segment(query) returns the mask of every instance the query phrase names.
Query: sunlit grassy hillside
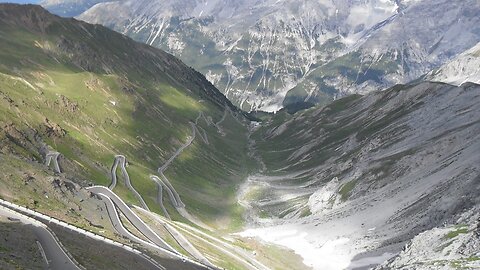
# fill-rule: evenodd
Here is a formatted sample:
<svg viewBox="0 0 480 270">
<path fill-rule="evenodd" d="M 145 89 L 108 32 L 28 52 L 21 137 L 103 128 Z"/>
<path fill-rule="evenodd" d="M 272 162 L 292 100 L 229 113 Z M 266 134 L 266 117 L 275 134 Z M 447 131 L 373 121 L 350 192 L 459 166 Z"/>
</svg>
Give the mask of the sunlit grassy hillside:
<svg viewBox="0 0 480 270">
<path fill-rule="evenodd" d="M 129 162 L 128 170 L 134 187 L 140 192 L 152 210 L 162 213 L 156 201 L 157 187 L 149 177 L 193 134 L 190 122 L 194 122 L 202 111 L 205 117 L 198 120 L 198 128 L 205 131 L 208 143 L 197 136 L 193 143 L 175 160 L 165 173 L 185 201 L 188 210 L 213 226 L 224 228 L 239 228 L 241 212 L 235 201 L 235 189 L 246 173 L 246 129 L 242 123 L 244 119 L 241 113 L 201 75 L 167 53 L 135 42 L 119 34 L 98 25 L 91 25 L 71 19 L 63 19 L 50 14 L 39 7 L 20 8 L 14 5 L 0 5 L 0 115 L 2 155 L 20 155 L 27 160 L 43 163 L 47 147 L 62 153 L 61 168 L 83 185 L 95 184 L 106 185 L 110 183 L 109 171 L 115 154 L 125 155 Z M 121 182 L 114 190 L 131 203 L 139 204 Z M 214 124 L 223 117 L 226 110 L 228 114 L 218 129 Z M 171 206 L 170 211 L 176 219 L 175 212 Z"/>
</svg>

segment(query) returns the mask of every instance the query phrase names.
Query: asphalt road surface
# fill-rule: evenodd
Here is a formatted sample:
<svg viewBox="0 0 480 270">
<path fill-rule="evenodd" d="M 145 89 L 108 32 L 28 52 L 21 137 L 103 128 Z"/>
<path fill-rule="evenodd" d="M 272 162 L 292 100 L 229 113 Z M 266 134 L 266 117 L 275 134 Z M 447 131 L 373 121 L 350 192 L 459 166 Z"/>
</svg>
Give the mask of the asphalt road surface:
<svg viewBox="0 0 480 270">
<path fill-rule="evenodd" d="M 61 153 L 55 152 L 48 152 L 46 155 L 46 163 L 45 163 L 48 168 L 53 161 L 54 167 L 54 169 L 56 173 L 61 173 L 61 170 L 58 163 L 58 158 L 60 154 Z"/>
<path fill-rule="evenodd" d="M 125 180 L 125 184 L 130 191 L 134 194 L 141 204 L 144 209 L 149 210 L 149 208 L 145 201 L 144 201 L 142 197 L 132 185 L 130 179 L 129 175 L 126 169 L 126 157 L 122 155 L 116 155 L 111 170 L 112 182 L 110 186 L 109 185 L 109 189 L 113 190 L 117 183 L 117 178 L 116 171 L 119 164 Z"/>
<path fill-rule="evenodd" d="M 24 224 L 29 225 L 32 230 L 37 238 L 37 240 L 40 244 L 39 248 L 42 255 L 46 261 L 45 263 L 48 269 L 59 270 L 81 270 L 70 258 L 62 248 L 52 233 L 48 230 L 46 225 L 34 219 L 33 219 L 2 206 L 0 206 L 0 215 L 4 216 L 8 218 L 15 219 Z"/>
</svg>

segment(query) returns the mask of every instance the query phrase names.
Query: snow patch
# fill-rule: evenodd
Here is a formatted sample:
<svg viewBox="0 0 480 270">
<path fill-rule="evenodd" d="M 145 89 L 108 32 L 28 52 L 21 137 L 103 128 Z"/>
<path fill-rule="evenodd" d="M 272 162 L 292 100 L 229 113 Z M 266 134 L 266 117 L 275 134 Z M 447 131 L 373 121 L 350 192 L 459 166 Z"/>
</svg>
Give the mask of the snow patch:
<svg viewBox="0 0 480 270">
<path fill-rule="evenodd" d="M 257 237 L 265 241 L 277 244 L 291 249 L 303 258 L 305 265 L 312 267 L 315 269 L 332 270 L 345 269 L 349 264 L 352 257 L 350 253 L 344 251 L 348 250 L 348 244 L 351 240 L 343 237 L 331 240 L 321 241 L 315 241 L 310 238 L 308 233 L 302 230 L 287 226 L 276 226 L 272 227 L 257 229 L 250 229 L 238 234 L 243 237 Z"/>
</svg>

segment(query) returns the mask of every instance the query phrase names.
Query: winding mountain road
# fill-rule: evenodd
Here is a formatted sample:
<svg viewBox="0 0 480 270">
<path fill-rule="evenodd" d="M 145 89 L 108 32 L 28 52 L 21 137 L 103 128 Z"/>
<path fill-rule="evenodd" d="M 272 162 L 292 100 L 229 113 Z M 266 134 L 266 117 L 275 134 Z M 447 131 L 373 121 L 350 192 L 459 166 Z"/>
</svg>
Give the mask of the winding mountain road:
<svg viewBox="0 0 480 270">
<path fill-rule="evenodd" d="M 118 212 L 113 202 L 109 197 L 105 195 L 100 193 L 96 193 L 97 195 L 101 197 L 105 204 L 107 209 L 108 214 L 110 218 L 112 224 L 115 230 L 121 235 L 128 238 L 133 241 L 142 244 L 150 245 L 153 243 L 145 241 L 134 235 L 124 227 Z"/>
<path fill-rule="evenodd" d="M 151 179 L 157 183 L 159 190 L 165 188 L 168 194 L 173 205 L 179 214 L 191 222 L 195 224 L 200 227 L 204 228 L 208 230 L 213 231 L 211 227 L 207 225 L 197 218 L 191 215 L 185 208 L 185 206 L 181 200 L 178 194 L 166 177 L 163 173 L 159 173 L 163 179 L 163 180 L 158 177 L 152 174 Z M 160 205 L 165 212 L 167 212 L 167 216 L 170 220 L 168 213 L 163 204 L 163 201 L 161 201 Z M 157 200 L 159 199 L 157 196 Z"/>
<path fill-rule="evenodd" d="M 111 168 L 111 183 L 108 188 L 101 186 L 95 186 L 87 188 L 88 191 L 99 196 L 105 203 L 110 219 L 116 231 L 120 234 L 137 243 L 159 249 L 171 255 L 177 259 L 179 258 L 185 261 L 186 259 L 160 237 L 139 217 L 125 204 L 125 202 L 112 191 L 116 186 L 118 182 L 117 170 L 119 165 L 127 187 L 136 197 L 142 205 L 143 211 L 158 221 L 184 250 L 204 265 L 213 268 L 217 268 L 206 258 L 180 233 L 175 229 L 153 215 L 142 197 L 132 185 L 129 175 L 126 169 L 126 157 L 123 155 L 116 155 Z M 188 147 L 194 142 L 197 132 L 205 144 L 209 144 L 208 138 L 205 130 L 202 129 L 203 137 L 197 125 L 202 116 L 207 125 L 211 125 L 201 111 L 193 124 L 191 121 L 192 135 L 187 140 L 158 170 L 160 177 L 153 175 L 150 178 L 157 183 L 158 189 L 157 199 L 166 217 L 171 218 L 163 204 L 163 189 L 165 189 L 170 198 L 172 204 L 181 215 L 196 225 L 212 230 L 208 226 L 188 213 L 178 193 L 163 173 L 173 161 L 177 157 Z M 120 218 L 119 210 L 137 230 L 146 237 L 146 241 L 134 235 L 125 228 Z M 49 152 L 46 156 L 46 165 L 49 167 L 53 159 L 55 169 L 57 173 L 61 172 L 58 162 L 59 152 Z M 216 125 L 222 122 L 226 115 L 226 111 L 221 120 Z M 160 265 L 159 269 L 164 269 Z"/>
<path fill-rule="evenodd" d="M 54 169 L 54 171 L 57 173 L 61 173 L 61 170 L 58 161 L 58 159 L 60 155 L 60 153 L 56 152 L 49 151 L 46 155 L 46 159 L 45 164 L 48 168 L 53 161 Z"/>
<path fill-rule="evenodd" d="M 161 252 L 165 255 L 163 259 L 155 260 L 150 257 L 142 251 L 132 247 L 105 237 L 64 222 L 27 208 L 0 199 L 0 205 L 7 209 L 18 213 L 35 222 L 45 223 L 46 222 L 54 224 L 74 233 L 76 233 L 96 241 L 100 241 L 106 244 L 115 246 L 137 255 L 139 260 L 143 260 L 153 267 L 148 269 L 155 269 L 166 270 L 161 264 L 169 265 L 168 269 L 177 269 L 172 267 L 177 266 L 182 269 L 184 265 L 186 269 L 205 269 L 205 267 L 199 263 L 180 256 L 174 253 L 159 247 L 149 242 L 141 240 L 142 246 L 145 246 L 153 248 Z M 41 246 L 41 247 L 43 251 L 43 246 Z M 65 268 L 59 268 L 62 270 Z M 34 217 L 35 219 L 29 218 Z"/>
<path fill-rule="evenodd" d="M 228 111 L 226 108 L 224 111 L 224 113 L 222 117 L 218 122 L 214 123 L 214 125 L 217 129 L 218 133 L 222 135 L 220 136 L 226 136 L 226 134 L 223 129 L 220 125 L 225 121 Z"/>
<path fill-rule="evenodd" d="M 105 202 L 109 216 L 113 225 L 117 232 L 133 241 L 148 247 L 154 248 L 168 256 L 172 259 L 186 261 L 204 267 L 206 266 L 215 269 L 216 267 L 205 259 L 209 263 L 205 265 L 204 261 L 194 261 L 182 255 L 161 238 L 135 213 L 125 204 L 125 202 L 109 189 L 102 186 L 94 186 L 87 188 L 87 190 L 101 197 Z M 143 240 L 134 235 L 125 228 L 119 216 L 118 211 L 122 213 L 134 227 L 148 239 L 148 241 Z M 185 243 L 176 235 L 169 232 L 180 245 L 180 242 Z M 146 213 L 151 213 L 151 211 L 138 207 L 136 209 L 141 209 Z M 199 258 L 194 256 L 195 260 Z M 199 256 L 201 259 L 203 256 Z"/>
<path fill-rule="evenodd" d="M 106 204 L 109 211 L 109 215 L 113 224 L 115 228 L 119 229 L 119 233 L 126 233 L 122 228 L 123 226 L 121 222 L 115 207 L 112 208 L 112 204 L 118 208 L 132 224 L 152 243 L 160 247 L 177 254 L 177 251 L 176 251 L 160 237 L 131 210 L 120 197 L 117 196 L 114 192 L 107 188 L 102 186 L 95 186 L 87 188 L 87 190 L 95 194 L 99 195 L 103 198 L 107 197 Z M 124 235 L 130 238 L 129 233 Z"/>
<path fill-rule="evenodd" d="M 117 183 L 117 176 L 116 171 L 119 164 L 125 181 L 125 184 L 127 187 L 135 196 L 139 201 L 144 209 L 149 210 L 148 206 L 136 189 L 132 186 L 129 175 L 126 169 L 126 157 L 122 155 L 116 155 L 111 169 L 111 173 L 112 181 L 109 187 L 110 190 L 113 190 Z"/>
<path fill-rule="evenodd" d="M 205 130 L 201 127 L 199 127 L 193 123 L 190 123 L 195 130 L 197 131 L 198 135 L 206 145 L 209 145 L 209 142 L 207 134 Z M 200 130 L 201 128 L 201 132 Z"/>
<path fill-rule="evenodd" d="M 109 187 L 109 189 L 113 190 L 116 187 L 117 183 L 117 175 L 116 173 L 118 165 L 120 162 L 120 158 L 117 158 L 117 156 L 115 156 L 114 162 L 111 168 L 111 183 Z M 123 169 L 122 172 L 123 174 Z"/>
<path fill-rule="evenodd" d="M 198 134 L 205 144 L 209 145 L 209 142 L 207 134 L 205 130 L 201 127 L 200 127 L 198 123 L 200 119 L 203 119 L 207 125 L 208 126 L 210 126 L 212 123 L 208 120 L 210 119 L 206 118 L 202 111 L 201 111 L 195 120 L 195 123 L 190 123 L 195 130 L 196 128 L 196 130 Z M 200 133 L 200 128 L 203 131 L 201 132 Z"/>
<path fill-rule="evenodd" d="M 189 254 L 200 262 L 210 267 L 215 268 L 215 266 L 196 249 L 183 235 L 174 228 L 159 218 L 159 216 L 152 212 L 145 210 L 141 208 L 137 208 L 138 210 L 147 215 L 156 221 L 164 227 L 167 231 L 183 249 L 189 253 Z"/>
<path fill-rule="evenodd" d="M 201 231 L 186 224 L 182 223 L 174 222 L 170 222 L 171 225 L 178 229 L 202 242 L 215 248 L 220 250 L 245 266 L 249 269 L 260 270 L 269 270 L 269 268 L 258 261 L 253 257 L 251 253 L 241 248 L 216 238 Z"/>
<path fill-rule="evenodd" d="M 201 111 L 195 120 L 195 123 L 191 122 L 190 123 L 192 130 L 192 134 L 184 144 L 180 146 L 170 158 L 157 170 L 160 177 L 155 176 L 151 176 L 151 179 L 157 183 L 159 190 L 165 188 L 168 194 L 173 205 L 179 214 L 191 222 L 195 224 L 208 230 L 212 231 L 213 229 L 207 225 L 197 218 L 193 216 L 186 210 L 185 205 L 182 201 L 178 193 L 168 179 L 164 174 L 165 171 L 171 164 L 185 149 L 191 145 L 196 137 L 197 132 L 199 135 L 206 144 L 208 144 L 208 138 L 206 134 L 202 137 L 197 127 L 199 120 L 203 117 L 208 126 L 211 124 Z M 164 210 L 162 201 L 161 205 Z"/>
<path fill-rule="evenodd" d="M 182 201 L 179 195 L 171 184 L 168 179 L 164 174 L 164 172 L 167 168 L 173 161 L 177 157 L 189 146 L 192 144 L 196 136 L 196 131 L 195 124 L 191 123 L 192 132 L 192 136 L 190 136 L 184 144 L 178 148 L 172 156 L 157 170 L 159 174 L 162 179 L 157 176 L 151 176 L 151 179 L 157 183 L 159 189 L 165 188 L 169 196 L 172 203 L 175 208 L 181 208 L 186 206 Z"/>
<path fill-rule="evenodd" d="M 176 157 L 180 155 L 187 147 L 191 145 L 194 140 L 196 136 L 196 130 L 192 122 L 192 136 L 189 136 L 186 142 L 176 150 L 174 154 L 160 167 L 158 168 L 158 172 L 161 173 L 163 173 L 166 169 L 173 161 Z"/>
<path fill-rule="evenodd" d="M 181 200 L 179 195 L 171 184 L 163 173 L 164 172 L 159 172 L 161 179 L 157 177 L 155 179 L 157 183 L 157 185 L 160 184 L 165 188 L 170 198 L 172 203 L 175 208 L 183 208 L 186 206 L 185 205 Z"/>
<path fill-rule="evenodd" d="M 67 254 L 63 249 L 61 245 L 53 234 L 46 225 L 39 221 L 26 216 L 4 206 L 0 206 L 0 215 L 9 218 L 15 219 L 26 225 L 30 225 L 32 230 L 37 238 L 40 251 L 46 262 L 48 269 L 59 270 L 81 270 Z"/>
<path fill-rule="evenodd" d="M 200 111 L 198 116 L 197 117 L 195 121 L 195 124 L 198 125 L 198 121 L 199 121 L 201 117 L 204 120 L 208 127 L 209 126 L 213 123 L 212 122 L 209 118 L 206 117 L 202 111 Z"/>
<path fill-rule="evenodd" d="M 131 186 L 129 176 L 126 167 L 126 158 L 122 155 L 116 155 L 111 170 L 112 182 L 109 188 L 101 186 L 97 186 L 86 188 L 91 192 L 100 196 L 105 202 L 111 222 L 118 233 L 134 241 L 144 245 L 149 245 L 153 244 L 176 254 L 180 254 L 176 250 L 169 245 L 160 237 L 147 225 L 112 191 L 112 187 L 116 187 L 117 179 L 116 171 L 119 164 L 127 185 L 134 194 L 138 194 L 139 199 L 142 196 Z M 163 188 L 165 188 L 174 206 L 180 208 L 180 213 L 193 219 L 186 211 L 182 211 L 185 206 L 176 192 L 173 187 L 162 173 L 164 180 L 160 179 L 158 176 L 152 175 L 151 179 L 157 183 L 159 189 L 157 199 L 167 217 L 170 218 L 168 213 L 163 204 L 163 200 L 162 196 Z M 177 242 L 183 248 L 196 259 L 208 266 L 215 267 L 179 233 L 172 228 L 168 228 L 164 226 L 169 233 Z M 129 232 L 123 225 L 118 213 L 117 208 L 128 219 L 130 223 L 148 239 L 148 243 Z M 151 213 L 148 207 L 142 207 L 146 213 Z M 172 158 L 170 162 L 174 160 Z"/>
</svg>

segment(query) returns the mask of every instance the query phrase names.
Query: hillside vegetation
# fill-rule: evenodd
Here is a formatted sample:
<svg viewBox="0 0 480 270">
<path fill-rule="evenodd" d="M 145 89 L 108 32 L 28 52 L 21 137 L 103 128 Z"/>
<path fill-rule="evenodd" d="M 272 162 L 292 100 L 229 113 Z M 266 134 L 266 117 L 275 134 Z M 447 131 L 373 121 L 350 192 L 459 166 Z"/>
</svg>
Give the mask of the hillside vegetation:
<svg viewBox="0 0 480 270">
<path fill-rule="evenodd" d="M 115 155 L 120 154 L 127 156 L 129 173 L 133 185 L 142 195 L 151 210 L 162 213 L 156 200 L 157 186 L 150 178 L 192 135 L 192 123 L 197 122 L 198 134 L 192 144 L 175 159 L 165 172 L 186 203 L 187 209 L 213 226 L 225 229 L 240 226 L 240 210 L 235 201 L 235 188 L 246 174 L 246 129 L 242 123 L 245 119 L 230 102 L 201 75 L 167 53 L 133 41 L 101 26 L 88 24 L 71 19 L 63 19 L 50 14 L 38 6 L 0 5 L 0 113 L 2 160 L 14 157 L 20 163 L 43 163 L 47 152 L 54 149 L 62 154 L 60 161 L 62 169 L 71 180 L 83 186 L 94 184 L 106 185 L 110 183 L 110 169 Z M 121 180 L 115 191 L 130 203 L 139 204 Z M 175 215 L 169 201 L 165 200 L 168 210 Z M 3 196 L 7 198 L 13 196 L 2 189 Z M 8 179 L 2 178 L 6 185 L 12 184 Z M 224 117 L 220 125 L 215 125 Z M 9 163 L 1 162 L 2 167 Z"/>
</svg>

